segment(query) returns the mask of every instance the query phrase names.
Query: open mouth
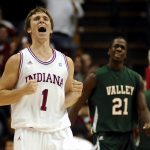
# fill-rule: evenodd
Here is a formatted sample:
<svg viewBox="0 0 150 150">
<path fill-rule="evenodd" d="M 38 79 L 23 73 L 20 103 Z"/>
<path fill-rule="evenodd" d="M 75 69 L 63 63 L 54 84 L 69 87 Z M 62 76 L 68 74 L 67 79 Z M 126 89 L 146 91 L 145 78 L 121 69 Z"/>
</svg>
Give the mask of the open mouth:
<svg viewBox="0 0 150 150">
<path fill-rule="evenodd" d="M 46 32 L 46 28 L 45 27 L 41 27 L 37 30 L 40 32 Z"/>
</svg>

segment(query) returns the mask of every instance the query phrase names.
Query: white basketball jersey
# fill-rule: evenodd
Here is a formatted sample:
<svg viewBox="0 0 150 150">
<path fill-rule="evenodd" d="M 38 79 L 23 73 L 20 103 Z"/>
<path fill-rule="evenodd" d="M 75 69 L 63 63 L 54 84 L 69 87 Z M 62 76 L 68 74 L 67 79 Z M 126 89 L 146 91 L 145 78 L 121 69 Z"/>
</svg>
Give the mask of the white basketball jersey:
<svg viewBox="0 0 150 150">
<path fill-rule="evenodd" d="M 11 112 L 12 118 L 12 125 L 11 123 L 12 128 L 28 127 L 32 127 L 38 130 L 45 132 L 51 132 L 59 130 L 70 126 L 70 122 L 67 111 L 64 105 L 65 103 L 65 94 L 64 90 L 66 81 L 68 76 L 68 66 L 66 56 L 57 50 L 53 50 L 53 54 L 49 61 L 42 61 L 36 57 L 30 48 L 24 48 L 20 53 L 21 59 L 20 63 L 19 76 L 18 82 L 16 88 L 19 88 L 27 84 L 29 80 L 33 79 L 38 82 L 38 86 L 37 90 L 34 94 L 30 95 L 23 96 L 20 101 L 12 105 L 11 109 L 12 113 Z"/>
</svg>

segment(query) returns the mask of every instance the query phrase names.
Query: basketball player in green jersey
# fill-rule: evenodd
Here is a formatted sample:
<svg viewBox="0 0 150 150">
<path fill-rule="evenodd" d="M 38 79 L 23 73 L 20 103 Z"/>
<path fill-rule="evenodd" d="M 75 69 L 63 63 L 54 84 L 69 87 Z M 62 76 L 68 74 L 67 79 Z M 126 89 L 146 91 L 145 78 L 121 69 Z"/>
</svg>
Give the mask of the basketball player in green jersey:
<svg viewBox="0 0 150 150">
<path fill-rule="evenodd" d="M 79 110 L 84 103 L 88 100 L 89 107 L 90 111 L 90 115 L 92 122 L 92 131 L 94 135 L 95 150 L 135 150 L 135 146 L 132 134 L 132 130 L 134 129 L 140 119 L 140 123 L 145 124 L 144 129 L 149 133 L 150 118 L 150 114 L 148 110 L 144 96 L 144 84 L 141 76 L 137 73 L 124 65 L 124 61 L 127 56 L 127 42 L 123 37 L 118 37 L 111 42 L 109 50 L 108 49 L 109 60 L 108 64 L 102 67 L 97 69 L 94 73 L 89 74 L 85 80 L 82 95 L 80 99 L 74 106 L 70 111 L 70 118 L 73 123 Z"/>
<path fill-rule="evenodd" d="M 145 135 L 143 131 L 143 129 L 140 134 L 140 144 L 138 148 L 138 150 L 150 150 L 150 143 L 149 145 L 150 141 L 150 137 Z M 148 91 L 145 91 L 145 97 L 146 95 L 147 104 L 150 111 L 150 90 L 146 90 Z"/>
</svg>

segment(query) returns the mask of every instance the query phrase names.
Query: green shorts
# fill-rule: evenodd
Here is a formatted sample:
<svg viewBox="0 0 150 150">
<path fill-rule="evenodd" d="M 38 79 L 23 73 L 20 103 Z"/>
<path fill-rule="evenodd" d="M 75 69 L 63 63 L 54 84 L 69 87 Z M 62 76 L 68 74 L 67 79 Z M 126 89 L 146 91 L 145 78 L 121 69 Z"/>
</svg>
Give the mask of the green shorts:
<svg viewBox="0 0 150 150">
<path fill-rule="evenodd" d="M 95 148 L 98 148 L 95 150 L 136 150 L 136 148 L 134 140 L 132 134 L 132 132 L 124 132 L 126 133 L 118 132 L 104 132 L 96 134 L 95 133 L 94 138 Z"/>
</svg>

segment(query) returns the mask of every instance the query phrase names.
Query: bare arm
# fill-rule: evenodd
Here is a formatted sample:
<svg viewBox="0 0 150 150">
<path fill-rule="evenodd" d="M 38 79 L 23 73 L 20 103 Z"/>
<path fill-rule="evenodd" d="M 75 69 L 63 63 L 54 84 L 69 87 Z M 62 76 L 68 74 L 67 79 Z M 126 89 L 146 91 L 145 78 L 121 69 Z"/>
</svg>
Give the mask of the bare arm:
<svg viewBox="0 0 150 150">
<path fill-rule="evenodd" d="M 96 77 L 95 73 L 92 73 L 88 75 L 85 80 L 83 84 L 83 89 L 82 94 L 78 102 L 69 109 L 69 117 L 71 121 L 71 122 L 73 125 L 78 115 L 78 113 L 81 108 L 86 102 L 91 94 L 96 85 Z"/>
<path fill-rule="evenodd" d="M 19 75 L 19 70 L 20 56 L 21 55 L 17 54 L 10 57 L 5 66 L 5 69 L 2 76 L 0 80 L 0 106 L 7 105 L 9 105 L 18 101 L 23 96 L 27 94 L 32 94 L 36 89 L 36 84 L 38 84 L 34 81 L 31 81 L 25 86 L 19 89 L 15 89 L 15 87 L 17 83 Z"/>
<path fill-rule="evenodd" d="M 74 71 L 74 65 L 72 60 L 68 57 L 67 60 L 68 58 L 69 72 L 69 73 L 67 81 L 65 87 L 66 98 L 65 99 L 65 107 L 67 108 L 71 106 L 75 103 L 76 103 L 79 98 L 81 95 L 83 86 L 82 82 L 77 81 L 73 79 Z"/>
</svg>

